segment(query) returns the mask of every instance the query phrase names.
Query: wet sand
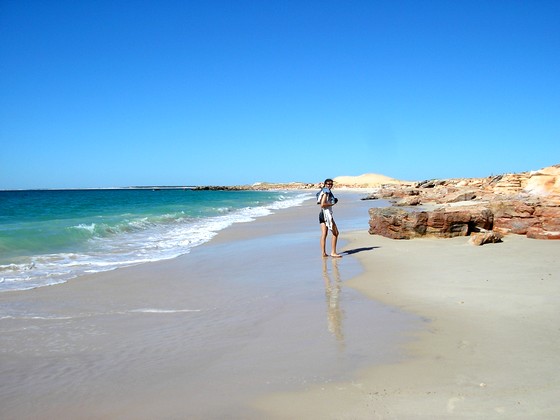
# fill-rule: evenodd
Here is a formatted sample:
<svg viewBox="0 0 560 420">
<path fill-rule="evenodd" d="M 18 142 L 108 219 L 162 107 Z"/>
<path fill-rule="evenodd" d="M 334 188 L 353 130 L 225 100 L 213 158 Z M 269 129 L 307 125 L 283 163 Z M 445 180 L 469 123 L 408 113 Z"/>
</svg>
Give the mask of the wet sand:
<svg viewBox="0 0 560 420">
<path fill-rule="evenodd" d="M 170 418 L 227 418 L 260 419 L 264 414 L 252 403 L 277 392 L 302 392 L 317 384 L 326 384 L 351 379 L 356 372 L 371 365 L 396 362 L 403 357 L 402 346 L 422 324 L 417 316 L 373 300 L 345 284 L 362 271 L 359 262 L 351 256 L 336 260 L 320 258 L 318 207 L 310 200 L 304 206 L 283 210 L 254 222 L 235 225 L 223 231 L 210 242 L 179 258 L 81 277 L 64 284 L 27 291 L 0 293 L 2 316 L 0 320 L 1 354 L 0 417 L 4 419 L 105 418 L 135 419 Z M 367 209 L 371 203 L 360 202 L 358 194 L 344 193 L 335 213 L 342 231 L 367 226 Z"/>
<path fill-rule="evenodd" d="M 556 419 L 560 417 L 560 258 L 560 242 L 533 240 L 514 235 L 506 236 L 503 243 L 476 247 L 469 244 L 466 238 L 397 241 L 370 235 L 363 231 L 346 234 L 352 248 L 366 247 L 373 243 L 378 247 L 374 251 L 355 254 L 364 266 L 365 272 L 345 284 L 377 300 L 425 318 L 426 324 L 405 347 L 408 356 L 406 360 L 368 368 L 350 380 L 331 384 L 317 385 L 304 392 L 276 394 L 260 400 L 256 405 L 266 413 L 265 418 L 350 419 L 445 419 L 454 418 L 477 419 L 520 418 Z"/>
</svg>

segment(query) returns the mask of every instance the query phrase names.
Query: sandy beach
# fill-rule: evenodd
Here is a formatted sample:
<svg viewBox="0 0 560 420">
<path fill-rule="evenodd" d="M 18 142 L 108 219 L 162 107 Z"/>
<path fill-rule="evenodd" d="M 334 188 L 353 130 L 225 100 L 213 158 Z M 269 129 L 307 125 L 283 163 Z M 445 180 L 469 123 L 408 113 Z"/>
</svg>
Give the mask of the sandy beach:
<svg viewBox="0 0 560 420">
<path fill-rule="evenodd" d="M 366 247 L 375 242 L 374 251 L 356 254 L 366 272 L 346 283 L 374 299 L 418 315 L 425 320 L 425 326 L 406 347 L 408 358 L 395 364 L 376 366 L 363 371 L 350 381 L 316 386 L 305 392 L 273 395 L 259 402 L 275 418 L 353 419 L 466 418 L 524 418 L 555 419 L 560 417 L 560 354 L 560 242 L 533 240 L 514 235 L 507 236 L 502 243 L 477 247 L 469 245 L 466 238 L 399 241 L 378 237 L 372 238 L 367 232 L 354 232 L 343 235 L 350 240 L 350 247 Z"/>
<path fill-rule="evenodd" d="M 350 379 L 353 373 L 371 364 L 395 361 L 402 357 L 398 350 L 409 331 L 418 327 L 418 318 L 373 300 L 343 284 L 361 271 L 356 259 L 348 257 L 336 262 L 320 258 L 318 208 L 312 199 L 303 206 L 286 209 L 253 222 L 236 224 L 224 230 L 208 243 L 179 258 L 80 277 L 63 284 L 26 291 L 0 293 L 0 304 L 5 315 L 0 321 L 1 350 L 0 417 L 9 419 L 52 418 L 201 418 L 262 418 L 262 413 L 252 407 L 252 402 L 271 393 L 306 389 L 311 384 Z M 367 203 L 359 201 L 360 194 L 342 193 L 338 212 L 341 228 L 350 229 L 367 225 Z"/>
<path fill-rule="evenodd" d="M 395 241 L 367 234 L 367 208 L 373 205 L 355 192 L 343 192 L 334 214 L 343 233 L 339 249 L 348 254 L 340 260 L 320 258 L 317 207 L 312 202 L 224 230 L 211 241 L 181 258 L 82 277 L 61 285 L 0 294 L 0 304 L 12 314 L 0 320 L 1 348 L 0 418 L 6 419 L 56 418 L 125 419 L 208 419 L 229 418 L 248 419 L 495 418 L 558 418 L 560 385 L 560 314 L 560 243 L 507 236 L 503 243 L 474 247 L 465 239 Z"/>
</svg>

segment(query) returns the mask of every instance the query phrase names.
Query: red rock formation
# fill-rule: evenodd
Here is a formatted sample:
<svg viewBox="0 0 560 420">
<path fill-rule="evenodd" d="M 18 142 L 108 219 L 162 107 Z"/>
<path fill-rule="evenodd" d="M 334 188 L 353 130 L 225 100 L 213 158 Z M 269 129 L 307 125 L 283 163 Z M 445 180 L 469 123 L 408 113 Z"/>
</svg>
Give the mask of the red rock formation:
<svg viewBox="0 0 560 420">
<path fill-rule="evenodd" d="M 503 200 L 493 202 L 490 206 L 495 217 L 494 224 L 494 230 L 503 234 L 512 233 L 526 235 L 529 228 L 530 228 L 539 224 L 539 219 L 534 216 L 535 209 L 534 205 L 516 200 L 511 200 L 507 201 Z"/>
<path fill-rule="evenodd" d="M 556 202 L 549 202 L 543 203 L 535 208 L 534 215 L 539 221 L 539 223 L 531 227 L 527 231 L 527 237 L 535 239 L 560 239 L 560 203 Z"/>
<path fill-rule="evenodd" d="M 427 212 L 408 212 L 404 210 L 395 208 L 373 208 L 369 210 L 370 217 L 369 228 L 369 234 L 377 234 L 394 239 L 410 239 L 414 237 L 425 235 L 427 216 Z"/>
<path fill-rule="evenodd" d="M 370 218 L 369 234 L 376 234 L 395 239 L 409 239 L 424 236 L 452 237 L 457 236 L 467 236 L 472 232 L 492 229 L 493 215 L 488 209 L 481 207 L 473 208 L 469 207 L 458 208 L 445 208 L 432 211 L 408 211 L 394 207 L 384 208 L 373 208 L 369 210 Z"/>
<path fill-rule="evenodd" d="M 479 230 L 486 231 L 493 230 L 496 235 L 519 234 L 538 239 L 560 239 L 560 164 L 539 171 L 516 174 L 510 174 L 478 179 L 429 180 L 417 183 L 415 187 L 405 186 L 400 187 L 393 185 L 387 189 L 381 189 L 373 198 L 402 199 L 394 205 L 405 206 L 420 205 L 430 203 L 447 206 L 430 211 L 394 209 L 370 209 L 370 233 L 397 239 L 407 239 L 425 235 L 447 237 L 470 234 Z M 464 201 L 477 204 L 466 206 L 453 206 L 449 203 L 459 203 Z"/>
</svg>

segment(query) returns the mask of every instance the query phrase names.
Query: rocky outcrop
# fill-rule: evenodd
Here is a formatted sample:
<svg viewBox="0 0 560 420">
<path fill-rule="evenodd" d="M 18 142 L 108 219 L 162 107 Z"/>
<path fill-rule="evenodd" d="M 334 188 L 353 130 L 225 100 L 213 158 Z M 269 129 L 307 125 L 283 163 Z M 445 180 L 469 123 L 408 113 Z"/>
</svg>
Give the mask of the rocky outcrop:
<svg viewBox="0 0 560 420">
<path fill-rule="evenodd" d="M 400 200 L 393 205 L 407 207 L 420 205 L 421 201 L 419 197 L 417 196 L 408 196 L 410 197 L 405 197 Z"/>
<path fill-rule="evenodd" d="M 373 208 L 369 210 L 370 217 L 369 234 L 376 234 L 395 239 L 409 239 L 424 236 L 450 237 L 461 236 L 466 236 L 473 232 L 492 229 L 493 217 L 491 211 L 484 207 L 473 208 L 469 207 L 447 208 L 438 209 L 433 211 L 409 211 L 393 207 L 386 208 Z"/>
<path fill-rule="evenodd" d="M 560 203 L 551 201 L 535 200 L 500 200 L 466 206 L 443 207 L 432 210 L 407 210 L 395 207 L 379 208 L 370 208 L 369 234 L 376 234 L 395 239 L 409 239 L 422 236 L 444 237 L 467 236 L 474 232 L 492 231 L 500 235 L 514 234 L 525 235 L 530 238 L 539 239 L 560 239 Z"/>
<path fill-rule="evenodd" d="M 518 234 L 537 239 L 560 239 L 560 164 L 536 171 L 492 176 L 484 178 L 435 179 L 418 182 L 399 181 L 382 175 L 367 174 L 356 177 L 335 177 L 335 188 L 377 188 L 376 192 L 363 199 L 383 199 L 389 201 L 394 207 L 383 209 L 371 209 L 369 232 L 397 239 L 411 238 L 425 235 L 447 237 L 490 231 L 497 235 Z M 224 190 L 319 189 L 320 183 L 291 182 L 287 183 L 258 183 L 242 186 L 204 186 L 193 188 L 197 190 Z"/>
<path fill-rule="evenodd" d="M 493 230 L 500 233 L 505 234 L 511 233 L 525 235 L 530 238 L 537 239 L 560 239 L 560 203 L 555 201 L 545 200 L 540 199 L 535 201 L 500 201 L 491 203 L 491 208 L 495 215 L 495 220 Z"/>
<path fill-rule="evenodd" d="M 560 165 L 549 167 L 532 173 L 525 184 L 524 189 L 527 192 L 533 195 L 542 196 L 552 196 L 560 194 Z"/>
<path fill-rule="evenodd" d="M 439 200 L 439 202 L 446 203 L 453 203 L 458 202 L 475 200 L 477 197 L 477 192 L 475 191 L 461 191 L 457 192 L 451 193 Z"/>
<path fill-rule="evenodd" d="M 410 239 L 415 237 L 424 236 L 426 233 L 428 216 L 426 212 L 411 212 L 404 210 L 391 207 L 387 208 L 373 208 L 369 210 L 370 219 L 369 224 L 369 234 L 378 234 L 382 236 L 394 239 Z"/>
<path fill-rule="evenodd" d="M 510 234 L 518 234 L 537 239 L 560 239 L 560 164 L 538 171 L 515 174 L 508 174 L 484 178 L 440 180 L 428 180 L 420 182 L 413 186 L 405 185 L 401 186 L 393 185 L 382 188 L 366 199 L 384 198 L 400 208 L 392 207 L 380 209 L 374 208 L 370 210 L 369 232 L 396 239 L 408 239 L 420 236 L 433 236 L 442 237 L 465 236 L 480 232 L 485 233 L 491 232 L 495 235 L 486 235 L 483 240 L 479 234 L 474 241 L 483 243 L 496 242 L 495 238 Z M 432 210 L 426 209 L 430 205 Z"/>
<path fill-rule="evenodd" d="M 535 216 L 535 205 L 530 203 L 517 200 L 501 200 L 490 203 L 490 207 L 495 215 L 495 223 L 493 227 L 494 230 L 503 234 L 512 233 L 526 235 L 530 227 L 537 226 L 540 222 L 539 218 Z"/>
</svg>

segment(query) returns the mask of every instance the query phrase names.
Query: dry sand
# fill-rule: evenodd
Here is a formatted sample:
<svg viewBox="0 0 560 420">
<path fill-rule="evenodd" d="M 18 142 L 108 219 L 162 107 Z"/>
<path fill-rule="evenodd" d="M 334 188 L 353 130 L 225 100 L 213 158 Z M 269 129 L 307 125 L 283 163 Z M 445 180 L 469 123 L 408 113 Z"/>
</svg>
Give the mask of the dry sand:
<svg viewBox="0 0 560 420">
<path fill-rule="evenodd" d="M 364 232 L 353 232 L 345 236 L 351 240 L 350 247 L 380 246 L 372 251 L 356 254 L 366 269 L 364 273 L 347 283 L 373 298 L 425 318 L 425 329 L 419 332 L 415 340 L 406 346 L 408 359 L 399 363 L 376 366 L 363 371 L 351 381 L 315 386 L 305 392 L 278 394 L 259 401 L 257 405 L 266 412 L 266 418 L 349 419 L 432 419 L 465 418 L 473 419 L 514 418 L 560 419 L 560 264 L 560 242 L 533 240 L 513 235 L 505 238 L 503 243 L 475 247 L 468 244 L 466 238 L 399 241 L 371 236 Z"/>
</svg>

